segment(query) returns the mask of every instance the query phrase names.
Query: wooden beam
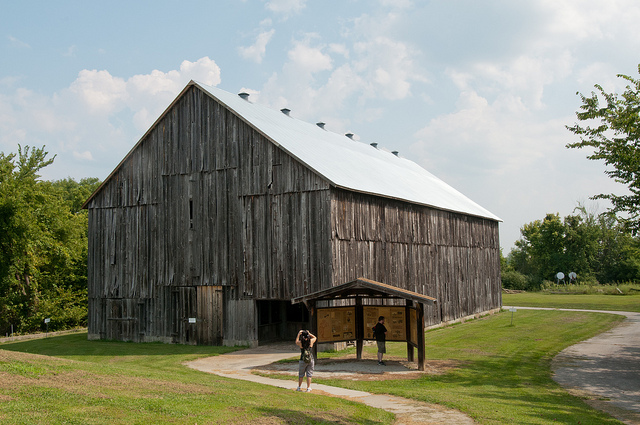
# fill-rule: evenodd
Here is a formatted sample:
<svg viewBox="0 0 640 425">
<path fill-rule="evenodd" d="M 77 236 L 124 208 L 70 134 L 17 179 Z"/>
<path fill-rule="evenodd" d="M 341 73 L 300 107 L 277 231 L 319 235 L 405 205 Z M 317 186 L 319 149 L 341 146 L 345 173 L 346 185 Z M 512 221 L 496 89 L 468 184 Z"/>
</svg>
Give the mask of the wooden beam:
<svg viewBox="0 0 640 425">
<path fill-rule="evenodd" d="M 406 300 L 405 317 L 406 330 L 407 348 L 407 361 L 412 362 L 414 361 L 414 348 L 410 341 L 411 339 L 411 318 L 410 311 L 413 304 L 413 300 Z"/>
<path fill-rule="evenodd" d="M 309 300 L 308 304 L 310 315 L 311 327 L 310 331 L 314 336 L 318 337 L 317 333 L 318 333 L 317 319 L 318 317 L 315 302 Z M 317 340 L 313 347 L 313 355 L 317 360 L 317 347 L 318 345 Z"/>
<path fill-rule="evenodd" d="M 417 334 L 418 344 L 418 371 L 425 371 L 425 336 L 424 313 L 424 305 L 421 303 L 417 303 L 417 320 L 418 330 Z"/>
<path fill-rule="evenodd" d="M 356 327 L 356 342 L 357 356 L 357 360 L 361 360 L 362 356 L 364 336 L 364 321 L 363 314 L 362 297 L 356 297 L 355 313 Z"/>
</svg>

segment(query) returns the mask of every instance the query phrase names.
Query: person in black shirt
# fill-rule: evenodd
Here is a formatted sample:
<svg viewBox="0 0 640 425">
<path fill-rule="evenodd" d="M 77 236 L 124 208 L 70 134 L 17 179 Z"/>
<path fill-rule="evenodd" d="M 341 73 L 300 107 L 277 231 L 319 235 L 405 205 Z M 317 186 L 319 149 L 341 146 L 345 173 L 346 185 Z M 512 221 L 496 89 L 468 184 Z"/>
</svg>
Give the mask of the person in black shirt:
<svg viewBox="0 0 640 425">
<path fill-rule="evenodd" d="M 302 391 L 301 387 L 303 380 L 306 374 L 307 386 L 307 392 L 311 392 L 311 379 L 313 375 L 315 365 L 312 348 L 317 339 L 312 333 L 307 330 L 300 330 L 296 338 L 295 344 L 301 349 L 301 354 L 299 362 L 299 381 L 297 391 Z"/>
<path fill-rule="evenodd" d="M 385 320 L 384 316 L 380 316 L 376 325 L 372 328 L 374 336 L 377 342 L 378 350 L 377 356 L 378 360 L 378 365 L 384 366 L 385 364 L 382 360 L 383 356 L 386 352 L 386 336 L 387 330 L 385 326 L 384 327 Z"/>
</svg>

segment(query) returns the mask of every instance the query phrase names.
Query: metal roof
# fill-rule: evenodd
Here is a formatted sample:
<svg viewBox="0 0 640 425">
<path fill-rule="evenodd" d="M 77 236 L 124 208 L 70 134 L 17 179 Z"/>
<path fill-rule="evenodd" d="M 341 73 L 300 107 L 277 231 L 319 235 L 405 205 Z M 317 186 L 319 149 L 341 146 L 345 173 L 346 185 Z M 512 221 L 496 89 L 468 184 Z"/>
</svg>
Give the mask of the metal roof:
<svg viewBox="0 0 640 425">
<path fill-rule="evenodd" d="M 323 290 L 292 299 L 292 304 L 303 302 L 327 300 L 343 299 L 354 298 L 358 296 L 369 298 L 400 299 L 410 300 L 427 304 L 434 304 L 438 301 L 435 298 L 424 295 L 361 277 L 353 281 Z"/>
<path fill-rule="evenodd" d="M 239 96 L 214 87 L 192 81 L 188 84 L 197 86 L 230 109 L 277 145 L 330 182 L 333 186 L 359 192 L 377 195 L 455 212 L 501 221 L 498 217 L 465 196 L 412 161 L 389 152 L 324 129 L 315 124 L 302 121 L 284 113 L 252 102 Z"/>
</svg>

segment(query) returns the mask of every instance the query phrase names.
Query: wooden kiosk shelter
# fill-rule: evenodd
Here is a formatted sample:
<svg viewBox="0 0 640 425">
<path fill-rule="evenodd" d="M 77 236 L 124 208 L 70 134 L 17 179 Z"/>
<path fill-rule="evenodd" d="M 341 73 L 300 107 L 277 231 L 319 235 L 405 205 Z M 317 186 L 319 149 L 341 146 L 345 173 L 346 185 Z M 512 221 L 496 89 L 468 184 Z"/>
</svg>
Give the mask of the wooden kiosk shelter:
<svg viewBox="0 0 640 425">
<path fill-rule="evenodd" d="M 364 278 L 360 278 L 328 289 L 292 299 L 292 304 L 304 303 L 310 313 L 311 331 L 318 339 L 318 343 L 330 343 L 356 340 L 357 359 L 362 360 L 363 340 L 373 340 L 372 328 L 377 322 L 379 316 L 385 316 L 385 325 L 388 329 L 386 341 L 407 341 L 407 361 L 414 361 L 414 347 L 418 352 L 418 368 L 421 372 L 425 369 L 424 304 L 436 304 L 437 300 L 434 298 Z M 363 299 L 367 302 L 385 300 L 405 300 L 405 305 L 397 305 L 363 304 Z M 348 305 L 329 307 L 319 307 L 318 302 L 346 300 Z M 317 351 L 317 345 L 313 348 Z"/>
</svg>

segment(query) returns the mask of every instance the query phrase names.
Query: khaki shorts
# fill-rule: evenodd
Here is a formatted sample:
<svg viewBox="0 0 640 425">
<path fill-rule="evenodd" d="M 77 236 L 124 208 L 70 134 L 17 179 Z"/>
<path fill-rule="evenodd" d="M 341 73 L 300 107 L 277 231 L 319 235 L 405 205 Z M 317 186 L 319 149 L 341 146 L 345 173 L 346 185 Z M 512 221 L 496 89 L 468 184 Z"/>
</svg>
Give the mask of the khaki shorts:
<svg viewBox="0 0 640 425">
<path fill-rule="evenodd" d="M 378 351 L 378 353 L 386 353 L 386 341 L 377 341 Z"/>
</svg>

